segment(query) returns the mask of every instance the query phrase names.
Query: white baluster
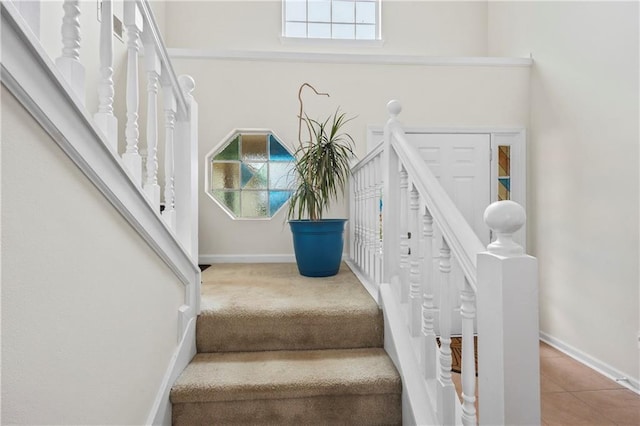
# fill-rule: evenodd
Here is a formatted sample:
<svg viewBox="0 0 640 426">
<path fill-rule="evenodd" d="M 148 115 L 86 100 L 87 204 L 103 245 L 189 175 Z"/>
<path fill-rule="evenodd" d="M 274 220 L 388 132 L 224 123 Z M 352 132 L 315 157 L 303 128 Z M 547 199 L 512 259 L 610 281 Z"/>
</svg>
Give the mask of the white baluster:
<svg viewBox="0 0 640 426">
<path fill-rule="evenodd" d="M 158 136 L 157 113 L 157 104 L 158 86 L 161 68 L 159 59 L 154 47 L 152 44 L 146 44 L 144 49 L 145 51 L 145 63 L 147 71 L 148 80 L 147 125 L 147 150 L 146 173 L 146 181 L 144 185 L 144 189 L 153 208 L 159 212 L 160 204 L 160 187 L 157 179 L 158 163 L 157 152 Z"/>
<path fill-rule="evenodd" d="M 162 215 L 169 227 L 175 231 L 176 227 L 176 221 L 174 205 L 175 203 L 174 170 L 174 134 L 176 114 L 176 100 L 171 85 L 169 84 L 163 86 L 163 94 L 165 118 L 165 185 L 164 192 L 165 208 Z"/>
<path fill-rule="evenodd" d="M 103 0 L 101 14 L 102 17 L 100 29 L 100 78 L 98 84 L 98 110 L 94 117 L 97 126 L 101 129 L 114 152 L 118 151 L 117 119 L 113 114 L 114 85 L 113 80 L 113 23 L 112 0 Z"/>
<path fill-rule="evenodd" d="M 79 52 L 81 44 L 80 22 L 79 19 L 80 13 L 79 0 L 65 0 L 63 4 L 64 16 L 61 28 L 62 42 L 63 45 L 62 54 L 55 62 L 57 67 L 77 97 L 81 104 L 85 105 L 85 69 L 79 60 Z"/>
<path fill-rule="evenodd" d="M 367 259 L 368 268 L 367 273 L 369 278 L 373 281 L 374 273 L 375 245 L 375 210 L 376 212 L 375 203 L 375 164 L 372 160 L 370 163 L 368 178 L 368 188 L 367 195 L 368 193 L 367 207 L 367 224 L 368 222 L 367 231 L 368 229 L 367 238 L 367 250 L 368 254 Z"/>
<path fill-rule="evenodd" d="M 436 361 L 437 349 L 436 336 L 434 328 L 434 318 L 435 312 L 433 286 L 434 282 L 433 265 L 433 219 L 428 208 L 425 207 L 425 212 L 423 216 L 422 264 L 423 301 L 422 312 L 424 340 L 422 350 L 422 363 L 425 379 L 436 379 Z"/>
<path fill-rule="evenodd" d="M 461 292 L 462 341 L 462 421 L 464 426 L 477 424 L 475 404 L 476 373 L 475 362 L 474 335 L 474 323 L 476 311 L 475 304 L 475 294 L 469 283 L 465 278 L 464 283 L 464 287 Z"/>
<path fill-rule="evenodd" d="M 399 189 L 400 197 L 400 203 L 399 207 L 400 213 L 400 248 L 400 278 L 400 303 L 407 303 L 409 299 L 409 260 L 408 253 L 409 249 L 408 234 L 408 201 L 407 197 L 408 187 L 408 175 L 403 165 L 401 166 L 400 173 L 400 185 Z"/>
<path fill-rule="evenodd" d="M 364 205 L 365 201 L 364 192 L 364 167 L 360 169 L 358 177 L 358 188 L 359 200 L 358 204 L 359 208 L 358 217 L 358 229 L 359 241 L 358 260 L 360 268 L 364 271 L 364 252 L 365 248 L 364 225 L 364 214 L 365 210 Z"/>
<path fill-rule="evenodd" d="M 137 185 L 142 186 L 142 158 L 138 150 L 139 138 L 138 113 L 139 105 L 138 51 L 139 51 L 140 34 L 143 29 L 143 20 L 136 3 L 133 1 L 124 1 L 124 22 L 127 29 L 127 46 L 128 50 L 126 94 L 127 120 L 125 131 L 126 149 L 122 156 L 123 161 L 128 169 Z"/>
<path fill-rule="evenodd" d="M 484 221 L 497 237 L 496 241 L 490 244 L 487 252 L 479 253 L 477 259 L 477 318 L 478 340 L 478 380 L 480 384 L 480 424 L 540 424 L 539 328 L 538 319 L 538 278 L 537 259 L 526 255 L 523 249 L 513 241 L 513 235 L 524 225 L 526 218 L 524 208 L 512 201 L 502 201 L 491 204 L 485 211 Z"/>
<path fill-rule="evenodd" d="M 420 336 L 422 327 L 421 315 L 422 297 L 421 284 L 419 243 L 421 236 L 419 230 L 419 194 L 413 184 L 410 193 L 410 198 L 409 233 L 410 237 L 409 241 L 410 245 L 410 271 L 409 275 L 410 291 L 409 295 L 410 303 L 410 319 L 409 323 L 411 335 L 414 337 Z"/>
<path fill-rule="evenodd" d="M 363 269 L 366 273 L 368 272 L 369 246 L 369 214 L 368 210 L 369 206 L 369 178 L 370 164 L 366 164 L 363 169 L 363 230 Z"/>
<path fill-rule="evenodd" d="M 449 246 L 443 237 L 440 253 L 440 262 L 439 267 L 441 280 L 440 281 L 440 342 L 438 380 L 437 389 L 438 419 L 441 424 L 449 425 L 454 423 L 455 411 L 455 391 L 453 383 L 451 379 L 451 371 L 452 359 L 450 346 L 451 342 L 451 324 L 452 310 L 450 281 L 451 263 L 450 259 L 451 255 Z"/>
<path fill-rule="evenodd" d="M 360 248 L 362 243 L 361 239 L 360 230 L 360 210 L 362 210 L 360 192 L 360 176 L 362 172 L 362 169 L 358 169 L 358 171 L 353 175 L 354 183 L 354 192 L 355 190 L 354 198 L 356 203 L 355 210 L 355 215 L 353 219 L 354 223 L 353 224 L 355 232 L 355 243 L 354 241 L 355 249 L 355 257 L 356 265 L 358 265 L 358 268 L 362 269 L 362 263 L 360 259 Z"/>
<path fill-rule="evenodd" d="M 379 155 L 374 158 L 375 166 L 375 180 L 374 197 L 375 215 L 374 252 L 374 281 L 378 286 L 381 282 L 381 270 L 382 266 L 381 259 L 381 215 L 380 204 L 382 187 L 381 174 L 381 156 Z"/>
</svg>

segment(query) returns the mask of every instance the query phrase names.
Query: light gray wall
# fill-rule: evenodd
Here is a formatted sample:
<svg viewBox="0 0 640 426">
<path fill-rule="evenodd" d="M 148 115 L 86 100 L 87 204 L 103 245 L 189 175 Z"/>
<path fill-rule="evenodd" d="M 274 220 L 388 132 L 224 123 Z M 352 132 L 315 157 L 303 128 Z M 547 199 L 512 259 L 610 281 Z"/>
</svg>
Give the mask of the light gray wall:
<svg viewBox="0 0 640 426">
<path fill-rule="evenodd" d="M 638 2 L 491 2 L 489 8 L 489 54 L 496 55 L 533 55 L 534 63 L 531 73 L 531 115 L 529 133 L 529 241 L 531 253 L 538 257 L 540 266 L 540 315 L 542 331 L 637 380 L 640 376 L 640 360 L 638 342 L 640 326 L 639 263 L 639 129 Z"/>
<path fill-rule="evenodd" d="M 177 311 L 184 302 L 184 287 L 167 266 L 116 211 L 9 93 L 3 88 L 1 94 L 2 122 L 1 168 L 2 288 L 2 424 L 144 424 L 177 344 Z"/>
<path fill-rule="evenodd" d="M 330 99 L 314 97 L 311 91 L 304 92 L 305 105 L 311 117 L 325 117 L 338 106 L 350 115 L 358 116 L 347 128 L 356 141 L 358 155 L 366 154 L 366 125 L 383 125 L 387 118 L 386 103 L 395 97 L 405 105 L 401 118 L 408 125 L 459 126 L 528 126 L 528 68 L 396 65 L 385 64 L 386 59 L 394 55 L 486 55 L 486 2 L 383 2 L 383 37 L 386 41 L 382 46 L 357 48 L 347 45 L 327 43 L 294 44 L 280 43 L 281 5 L 280 0 L 252 2 L 168 2 L 165 16 L 171 16 L 172 24 L 167 26 L 167 45 L 172 48 L 197 49 L 202 52 L 234 49 L 239 52 L 258 51 L 269 53 L 285 51 L 335 53 L 354 52 L 374 54 L 379 58 L 379 64 L 307 63 L 304 57 L 292 62 L 265 60 L 240 61 L 203 59 L 173 59 L 177 72 L 191 74 L 196 80 L 195 95 L 200 107 L 199 157 L 201 161 L 200 180 L 200 253 L 204 261 L 214 255 L 292 255 L 291 237 L 282 211 L 270 221 L 232 221 L 204 192 L 204 156 L 234 128 L 271 128 L 291 147 L 297 144 L 298 87 L 305 81 L 332 95 Z M 337 204 L 325 217 L 347 217 L 347 202 Z"/>
</svg>

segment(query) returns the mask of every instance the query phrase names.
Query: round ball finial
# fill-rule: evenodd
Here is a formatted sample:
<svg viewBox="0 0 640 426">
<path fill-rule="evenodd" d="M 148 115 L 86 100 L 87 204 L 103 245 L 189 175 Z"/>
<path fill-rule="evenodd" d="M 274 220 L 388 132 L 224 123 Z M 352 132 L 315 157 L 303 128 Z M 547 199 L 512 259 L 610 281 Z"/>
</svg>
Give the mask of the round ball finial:
<svg viewBox="0 0 640 426">
<path fill-rule="evenodd" d="M 392 117 L 397 117 L 400 113 L 402 111 L 402 107 L 401 103 L 397 100 L 390 100 L 387 105 L 387 109 L 389 113 Z"/>
<path fill-rule="evenodd" d="M 484 213 L 484 220 L 487 226 L 495 232 L 496 236 L 496 240 L 487 247 L 490 252 L 501 255 L 519 255 L 524 253 L 524 249 L 519 245 L 513 241 L 513 234 L 519 230 L 526 223 L 526 213 L 523 207 L 517 203 L 512 201 L 507 200 L 495 202 L 488 206 Z"/>
<path fill-rule="evenodd" d="M 184 74 L 178 77 L 179 84 L 184 94 L 191 94 L 195 88 L 195 82 L 194 80 L 191 76 Z"/>
</svg>

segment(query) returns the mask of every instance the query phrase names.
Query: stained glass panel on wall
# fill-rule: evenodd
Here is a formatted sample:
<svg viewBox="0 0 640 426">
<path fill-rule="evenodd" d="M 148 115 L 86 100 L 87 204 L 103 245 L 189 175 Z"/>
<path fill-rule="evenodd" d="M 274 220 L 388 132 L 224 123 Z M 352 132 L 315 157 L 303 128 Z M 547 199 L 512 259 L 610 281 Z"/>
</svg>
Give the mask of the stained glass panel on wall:
<svg viewBox="0 0 640 426">
<path fill-rule="evenodd" d="M 236 131 L 217 148 L 207 155 L 208 171 L 207 192 L 232 218 L 269 218 L 276 214 L 290 198 L 293 181 L 293 168 L 295 159 L 291 152 L 280 142 L 272 132 Z"/>
<path fill-rule="evenodd" d="M 507 146 L 498 146 L 498 200 L 501 201 L 510 199 L 511 173 L 510 167 L 511 147 L 507 145 Z"/>
</svg>

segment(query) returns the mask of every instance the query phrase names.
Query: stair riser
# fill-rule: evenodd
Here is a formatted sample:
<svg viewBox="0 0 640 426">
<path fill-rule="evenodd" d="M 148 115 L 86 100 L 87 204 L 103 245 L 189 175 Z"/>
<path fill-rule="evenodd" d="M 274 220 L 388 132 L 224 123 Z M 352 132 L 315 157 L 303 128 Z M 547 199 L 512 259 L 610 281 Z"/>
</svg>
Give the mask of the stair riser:
<svg viewBox="0 0 640 426">
<path fill-rule="evenodd" d="M 222 352 L 288 350 L 333 349 L 379 347 L 383 347 L 383 318 L 381 313 L 354 315 L 350 313 L 343 315 L 319 316 L 300 315 L 300 317 L 291 316 L 284 318 L 275 316 L 249 316 L 241 318 L 215 315 L 200 315 L 197 324 L 197 352 Z"/>
<path fill-rule="evenodd" d="M 247 424 L 256 425 L 265 424 L 276 425 L 335 425 L 344 424 L 379 425 L 402 425 L 401 394 L 372 394 L 370 395 L 336 395 L 289 399 L 272 399 L 173 404 L 173 425 L 178 426 L 214 424 L 218 425 Z"/>
</svg>

